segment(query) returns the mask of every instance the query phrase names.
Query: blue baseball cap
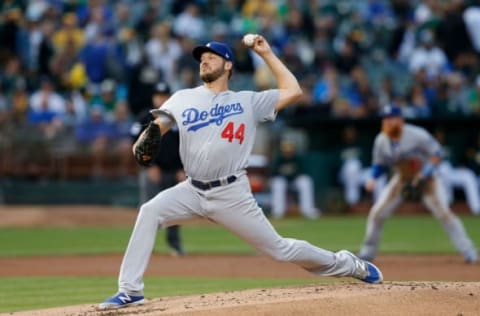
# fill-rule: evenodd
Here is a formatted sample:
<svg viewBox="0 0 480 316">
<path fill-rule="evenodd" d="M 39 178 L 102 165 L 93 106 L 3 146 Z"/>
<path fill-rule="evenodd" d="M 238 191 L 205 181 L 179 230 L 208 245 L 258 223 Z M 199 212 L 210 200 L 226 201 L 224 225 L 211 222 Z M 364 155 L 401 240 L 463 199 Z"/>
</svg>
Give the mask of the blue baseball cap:
<svg viewBox="0 0 480 316">
<path fill-rule="evenodd" d="M 381 111 L 380 115 L 382 118 L 395 117 L 402 117 L 402 111 L 400 107 L 396 105 L 390 104 L 386 105 L 381 109 Z"/>
<path fill-rule="evenodd" d="M 196 60 L 200 62 L 201 58 L 201 55 L 205 52 L 210 52 L 220 56 L 226 60 L 232 62 L 232 64 L 234 60 L 232 51 L 229 46 L 223 43 L 219 42 L 212 41 L 203 46 L 198 46 L 194 48 L 192 52 L 193 56 Z"/>
</svg>

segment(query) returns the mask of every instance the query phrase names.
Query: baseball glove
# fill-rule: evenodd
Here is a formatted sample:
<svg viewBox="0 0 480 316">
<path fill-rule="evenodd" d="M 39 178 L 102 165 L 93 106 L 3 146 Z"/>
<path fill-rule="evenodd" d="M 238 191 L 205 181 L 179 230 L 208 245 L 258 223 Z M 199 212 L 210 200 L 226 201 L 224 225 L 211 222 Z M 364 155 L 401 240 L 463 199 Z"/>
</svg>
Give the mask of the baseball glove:
<svg viewBox="0 0 480 316">
<path fill-rule="evenodd" d="M 401 191 L 401 194 L 404 200 L 416 201 L 420 201 L 423 194 L 424 189 L 426 181 L 426 179 L 420 179 L 416 181 L 407 182 L 403 187 Z"/>
<path fill-rule="evenodd" d="M 149 166 L 153 160 L 160 150 L 161 134 L 159 126 L 152 121 L 140 136 L 136 142 L 134 146 L 134 155 L 136 160 L 139 165 L 144 166 Z"/>
</svg>

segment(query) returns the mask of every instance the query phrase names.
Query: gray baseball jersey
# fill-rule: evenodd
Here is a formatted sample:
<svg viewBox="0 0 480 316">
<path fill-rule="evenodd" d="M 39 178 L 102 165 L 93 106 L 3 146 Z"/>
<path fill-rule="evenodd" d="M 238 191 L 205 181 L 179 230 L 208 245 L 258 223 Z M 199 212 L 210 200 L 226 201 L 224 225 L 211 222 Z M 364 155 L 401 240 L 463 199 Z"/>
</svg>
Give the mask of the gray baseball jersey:
<svg viewBox="0 0 480 316">
<path fill-rule="evenodd" d="M 417 176 L 426 162 L 430 161 L 432 156 L 441 154 L 442 150 L 438 142 L 425 129 L 409 124 L 404 124 L 402 134 L 398 142 L 392 142 L 385 134 L 381 133 L 375 138 L 373 153 L 373 164 L 396 168 L 395 172 L 371 209 L 368 216 L 365 240 L 358 255 L 366 259 L 373 259 L 377 253 L 382 232 L 384 220 L 394 212 L 403 200 L 401 195 L 402 187 Z M 424 189 L 422 201 L 434 216 L 441 221 L 444 229 L 457 249 L 464 257 L 467 262 L 475 262 L 478 258 L 477 251 L 472 241 L 468 236 L 461 221 L 450 209 L 446 200 L 441 180 L 434 173 L 428 179 Z"/>
<path fill-rule="evenodd" d="M 207 181 L 237 174 L 246 168 L 249 156 L 254 144 L 257 124 L 263 121 L 273 120 L 275 116 L 275 105 L 278 99 L 278 90 L 267 90 L 262 92 L 244 91 L 237 92 L 227 91 L 215 94 L 203 86 L 177 91 L 162 107 L 163 110 L 169 112 L 175 119 L 180 130 L 180 153 L 187 176 L 197 180 Z"/>
<path fill-rule="evenodd" d="M 423 164 L 429 161 L 433 155 L 441 155 L 441 147 L 435 139 L 425 129 L 409 124 L 405 124 L 402 133 L 400 140 L 397 142 L 393 142 L 383 133 L 378 134 L 374 142 L 373 157 L 373 164 L 386 166 L 390 167 L 394 166 L 402 168 L 401 172 L 407 172 L 414 173 L 418 172 Z"/>
</svg>

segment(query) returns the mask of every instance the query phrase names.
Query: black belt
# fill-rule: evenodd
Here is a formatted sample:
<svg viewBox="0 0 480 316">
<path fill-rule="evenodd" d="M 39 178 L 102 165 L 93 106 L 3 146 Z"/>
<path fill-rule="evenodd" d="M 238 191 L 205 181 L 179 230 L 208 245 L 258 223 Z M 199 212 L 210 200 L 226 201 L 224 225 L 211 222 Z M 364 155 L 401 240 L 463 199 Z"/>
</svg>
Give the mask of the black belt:
<svg viewBox="0 0 480 316">
<path fill-rule="evenodd" d="M 204 182 L 192 179 L 191 180 L 192 185 L 202 190 L 207 190 L 224 185 L 232 183 L 236 181 L 237 177 L 233 175 L 226 178 L 226 179 L 210 181 L 211 182 Z"/>
</svg>

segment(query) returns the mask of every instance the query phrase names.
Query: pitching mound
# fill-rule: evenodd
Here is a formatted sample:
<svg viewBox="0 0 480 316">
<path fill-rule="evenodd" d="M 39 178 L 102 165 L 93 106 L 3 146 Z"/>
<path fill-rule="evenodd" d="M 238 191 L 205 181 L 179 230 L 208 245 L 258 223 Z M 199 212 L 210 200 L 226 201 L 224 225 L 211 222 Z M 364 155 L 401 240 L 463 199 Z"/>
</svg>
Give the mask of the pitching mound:
<svg viewBox="0 0 480 316">
<path fill-rule="evenodd" d="M 480 311 L 480 304 L 479 295 L 480 283 L 476 282 L 469 283 L 449 282 L 387 282 L 380 285 L 371 285 L 360 283 L 342 283 L 327 285 L 317 285 L 268 289 L 260 289 L 200 295 L 147 299 L 146 305 L 111 311 L 96 311 L 94 305 L 83 305 L 50 309 L 32 312 L 22 312 L 10 314 L 18 316 L 27 315 L 43 315 L 47 316 L 62 315 L 79 315 L 83 316 L 100 315 L 180 315 L 213 316 L 240 315 L 388 315 L 478 315 Z"/>
</svg>

